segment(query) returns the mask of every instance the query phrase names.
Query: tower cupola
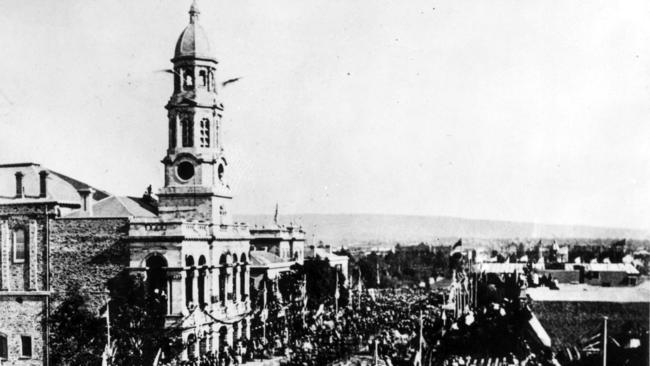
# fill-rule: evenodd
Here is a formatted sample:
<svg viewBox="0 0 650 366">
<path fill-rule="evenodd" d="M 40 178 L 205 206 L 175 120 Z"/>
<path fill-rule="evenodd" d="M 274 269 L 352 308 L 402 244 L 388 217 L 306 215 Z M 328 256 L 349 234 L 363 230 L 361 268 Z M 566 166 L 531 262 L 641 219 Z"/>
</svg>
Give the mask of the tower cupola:
<svg viewBox="0 0 650 366">
<path fill-rule="evenodd" d="M 200 13 L 195 1 L 189 9 L 189 23 L 178 38 L 175 49 L 172 72 L 174 76 L 173 91 L 166 108 L 168 112 L 168 126 L 169 140 L 167 153 L 162 162 L 165 166 L 165 185 L 159 193 L 159 212 L 166 217 L 228 223 L 227 210 L 231 198 L 230 187 L 225 183 L 227 168 L 221 136 L 221 122 L 223 107 L 218 94 L 216 79 L 218 63 L 211 52 L 207 35 L 198 22 Z"/>
<path fill-rule="evenodd" d="M 216 61 L 211 52 L 208 38 L 204 30 L 199 23 L 199 16 L 200 12 L 195 2 L 194 2 L 190 8 L 189 13 L 190 16 L 189 23 L 178 38 L 175 49 L 174 59 L 188 58 L 196 58 Z"/>
</svg>

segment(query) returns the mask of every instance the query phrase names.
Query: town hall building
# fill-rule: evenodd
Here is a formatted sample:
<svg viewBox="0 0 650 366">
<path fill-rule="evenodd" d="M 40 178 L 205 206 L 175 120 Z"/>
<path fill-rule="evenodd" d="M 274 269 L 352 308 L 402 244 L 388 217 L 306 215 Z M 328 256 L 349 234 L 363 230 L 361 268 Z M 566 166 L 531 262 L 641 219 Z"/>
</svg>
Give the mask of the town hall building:
<svg viewBox="0 0 650 366">
<path fill-rule="evenodd" d="M 35 163 L 0 164 L 0 364 L 25 365 L 49 365 L 48 344 L 48 317 L 73 283 L 82 283 L 82 290 L 90 294 L 105 294 L 107 281 L 125 271 L 142 276 L 148 289 L 164 295 L 166 312 L 165 327 L 179 329 L 184 347 L 180 359 L 196 357 L 207 352 L 217 353 L 241 340 L 251 338 L 251 321 L 255 305 L 251 298 L 252 281 L 251 270 L 262 276 L 274 278 L 293 264 L 303 262 L 305 253 L 305 233 L 295 225 L 281 226 L 275 222 L 267 228 L 251 227 L 233 221 L 231 210 L 233 197 L 228 181 L 229 165 L 221 133 L 224 107 L 220 99 L 216 60 L 210 48 L 207 36 L 199 23 L 199 11 L 194 3 L 189 12 L 189 23 L 178 38 L 172 59 L 173 83 L 171 96 L 166 106 L 167 113 L 168 147 L 164 158 L 164 185 L 156 195 L 149 189 L 143 196 L 129 197 L 117 196 Z M 105 303 L 101 295 L 95 301 L 98 310 Z"/>
</svg>

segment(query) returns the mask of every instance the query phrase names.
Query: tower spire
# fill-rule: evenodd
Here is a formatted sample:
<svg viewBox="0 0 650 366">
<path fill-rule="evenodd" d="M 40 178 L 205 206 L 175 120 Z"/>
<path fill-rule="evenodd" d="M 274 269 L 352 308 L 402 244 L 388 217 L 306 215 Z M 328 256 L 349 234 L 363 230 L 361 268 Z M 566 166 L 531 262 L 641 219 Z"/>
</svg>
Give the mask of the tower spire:
<svg viewBox="0 0 650 366">
<path fill-rule="evenodd" d="M 196 0 L 193 0 L 189 11 L 190 19 L 190 23 L 193 24 L 197 23 L 200 12 L 196 3 Z"/>
</svg>

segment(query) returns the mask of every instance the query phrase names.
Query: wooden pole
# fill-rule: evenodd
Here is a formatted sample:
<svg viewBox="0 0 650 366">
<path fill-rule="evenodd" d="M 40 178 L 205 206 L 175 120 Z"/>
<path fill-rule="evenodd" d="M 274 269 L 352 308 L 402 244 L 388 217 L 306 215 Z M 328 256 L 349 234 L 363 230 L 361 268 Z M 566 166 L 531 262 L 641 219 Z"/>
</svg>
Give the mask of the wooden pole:
<svg viewBox="0 0 650 366">
<path fill-rule="evenodd" d="M 604 316 L 603 340 L 603 366 L 606 366 L 607 362 L 607 342 L 608 338 L 607 333 L 607 323 L 608 317 Z"/>
<path fill-rule="evenodd" d="M 109 308 L 110 301 L 110 297 L 107 301 L 106 317 L 107 331 L 107 347 L 110 347 L 111 342 L 110 329 L 110 306 Z"/>
<path fill-rule="evenodd" d="M 420 361 L 422 358 L 422 353 L 423 333 L 423 319 L 422 310 L 420 310 L 419 323 L 420 327 L 419 332 L 419 349 Z"/>
</svg>

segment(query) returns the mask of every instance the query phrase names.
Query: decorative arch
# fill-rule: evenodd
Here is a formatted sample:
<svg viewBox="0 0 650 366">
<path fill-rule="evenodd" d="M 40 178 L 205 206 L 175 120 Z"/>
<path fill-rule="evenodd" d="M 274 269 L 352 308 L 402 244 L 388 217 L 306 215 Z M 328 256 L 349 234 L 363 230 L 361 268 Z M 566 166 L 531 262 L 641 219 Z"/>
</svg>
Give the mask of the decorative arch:
<svg viewBox="0 0 650 366">
<path fill-rule="evenodd" d="M 150 296 L 159 296 L 161 300 L 168 300 L 170 295 L 168 292 L 168 285 L 166 275 L 166 268 L 168 263 L 164 256 L 158 253 L 154 253 L 145 258 L 146 276 L 146 285 L 147 291 Z M 169 311 L 167 304 L 165 311 Z"/>
<path fill-rule="evenodd" d="M 225 253 L 223 253 L 220 257 L 219 264 L 222 265 L 229 265 L 233 264 L 233 261 L 232 256 L 229 251 Z"/>
</svg>

